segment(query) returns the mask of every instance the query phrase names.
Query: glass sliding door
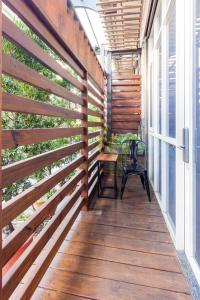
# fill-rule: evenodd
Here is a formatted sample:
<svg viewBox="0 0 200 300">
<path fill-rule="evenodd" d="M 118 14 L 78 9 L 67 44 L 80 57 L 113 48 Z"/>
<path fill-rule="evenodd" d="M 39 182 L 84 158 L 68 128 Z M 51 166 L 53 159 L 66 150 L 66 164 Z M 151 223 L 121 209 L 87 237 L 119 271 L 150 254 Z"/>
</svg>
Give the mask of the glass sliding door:
<svg viewBox="0 0 200 300">
<path fill-rule="evenodd" d="M 200 266 L 200 1 L 196 1 L 196 33 L 195 31 L 196 42 L 195 40 L 196 47 L 196 59 L 195 64 L 196 68 L 195 73 L 196 71 L 196 126 L 196 225 L 195 223 L 196 231 L 195 252 L 195 256 L 198 263 Z"/>
<path fill-rule="evenodd" d="M 171 13 L 168 26 L 168 133 L 169 137 L 175 138 L 176 136 L 176 10 L 175 5 Z"/>
<path fill-rule="evenodd" d="M 166 132 L 166 137 L 171 141 L 167 143 L 167 196 L 167 210 L 169 218 L 171 222 L 172 227 L 175 234 L 176 228 L 176 164 L 176 116 L 176 104 L 177 100 L 176 93 L 176 35 L 176 5 L 171 6 L 167 25 L 167 86 L 167 109 Z"/>
<path fill-rule="evenodd" d="M 168 147 L 168 213 L 175 229 L 176 226 L 176 148 L 172 145 L 169 144 Z"/>
</svg>

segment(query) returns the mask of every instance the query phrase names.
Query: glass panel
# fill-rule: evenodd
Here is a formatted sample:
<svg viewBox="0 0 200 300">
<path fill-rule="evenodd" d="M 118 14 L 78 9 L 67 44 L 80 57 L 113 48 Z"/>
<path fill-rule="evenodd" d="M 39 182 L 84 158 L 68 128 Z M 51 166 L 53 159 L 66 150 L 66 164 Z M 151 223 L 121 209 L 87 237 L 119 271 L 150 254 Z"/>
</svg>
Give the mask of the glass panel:
<svg viewBox="0 0 200 300">
<path fill-rule="evenodd" d="M 152 85 L 153 81 L 152 76 L 153 75 L 152 72 L 152 64 L 150 67 L 150 75 L 149 73 L 150 77 L 150 105 L 149 103 L 150 107 L 150 127 L 153 127 L 153 89 Z"/>
<path fill-rule="evenodd" d="M 159 185 L 159 191 L 158 191 L 161 197 L 161 195 L 162 183 L 162 142 L 163 141 L 159 140 L 159 181 L 158 179 Z M 161 198 L 160 196 L 160 200 Z"/>
<path fill-rule="evenodd" d="M 171 145 L 169 145 L 168 148 L 168 190 L 168 212 L 174 225 L 175 227 L 176 225 L 176 183 L 176 156 L 175 147 Z"/>
<path fill-rule="evenodd" d="M 196 59 L 196 119 L 197 137 L 196 144 L 197 142 L 196 149 L 197 156 L 196 163 L 196 251 L 195 255 L 197 260 L 200 266 L 200 2 L 196 1 L 197 5 L 196 10 Z"/>
<path fill-rule="evenodd" d="M 159 58 L 159 79 L 158 77 L 159 83 L 159 119 L 158 130 L 161 135 L 162 131 L 162 49 L 161 44 L 160 44 L 158 52 Z"/>
<path fill-rule="evenodd" d="M 168 49 L 168 135 L 175 138 L 176 132 L 176 12 L 175 7 L 170 17 L 168 31 L 168 44 L 169 42 Z"/>
</svg>

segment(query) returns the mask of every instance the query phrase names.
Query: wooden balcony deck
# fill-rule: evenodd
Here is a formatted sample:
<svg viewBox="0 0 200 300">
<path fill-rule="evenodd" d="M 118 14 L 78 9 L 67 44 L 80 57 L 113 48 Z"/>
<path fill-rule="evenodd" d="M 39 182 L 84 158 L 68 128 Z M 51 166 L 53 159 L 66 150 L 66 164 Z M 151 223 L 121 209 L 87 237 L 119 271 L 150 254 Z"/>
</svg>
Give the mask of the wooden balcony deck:
<svg viewBox="0 0 200 300">
<path fill-rule="evenodd" d="M 178 299 L 182 300 L 187 299 L 192 299 L 188 285 L 181 270 L 178 260 L 176 256 L 176 252 L 167 229 L 158 204 L 153 196 L 153 202 L 148 204 L 146 195 L 141 186 L 140 182 L 135 178 L 129 182 L 125 192 L 123 201 L 119 200 L 97 199 L 94 211 L 87 212 L 83 211 L 67 236 L 50 266 L 47 271 L 33 297 L 33 299 L 57 300 L 67 299 L 72 300 L 94 299 L 111 300 L 140 299 L 144 300 L 155 299 Z M 45 255 L 45 248 L 42 254 Z"/>
</svg>

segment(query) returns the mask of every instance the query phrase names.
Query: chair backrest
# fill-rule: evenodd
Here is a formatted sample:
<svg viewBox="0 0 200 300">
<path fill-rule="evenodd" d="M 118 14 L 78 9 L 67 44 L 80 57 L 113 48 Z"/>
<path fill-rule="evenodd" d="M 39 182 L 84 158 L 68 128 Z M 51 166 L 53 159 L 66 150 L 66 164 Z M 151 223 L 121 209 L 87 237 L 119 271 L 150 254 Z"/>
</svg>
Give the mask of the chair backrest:
<svg viewBox="0 0 200 300">
<path fill-rule="evenodd" d="M 125 140 L 121 145 L 122 162 L 122 166 L 135 165 L 139 164 L 142 165 L 146 170 L 147 164 L 146 149 L 146 145 L 143 141 L 139 140 Z"/>
</svg>

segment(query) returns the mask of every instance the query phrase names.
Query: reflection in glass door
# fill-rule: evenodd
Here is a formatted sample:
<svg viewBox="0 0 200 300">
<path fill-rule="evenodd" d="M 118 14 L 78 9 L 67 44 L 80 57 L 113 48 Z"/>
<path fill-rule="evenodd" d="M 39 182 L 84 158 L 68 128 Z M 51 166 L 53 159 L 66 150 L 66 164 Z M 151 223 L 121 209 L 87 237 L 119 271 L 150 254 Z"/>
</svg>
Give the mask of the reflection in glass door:
<svg viewBox="0 0 200 300">
<path fill-rule="evenodd" d="M 198 263 L 200 266 L 200 1 L 196 1 L 196 64 L 195 62 L 196 70 L 196 132 L 196 183 L 196 235 L 195 256 Z"/>
<path fill-rule="evenodd" d="M 167 178 L 168 196 L 168 214 L 170 218 L 173 227 L 175 232 L 176 224 L 176 148 L 175 146 L 176 142 L 175 137 L 176 139 L 176 7 L 175 4 L 171 10 L 170 16 L 168 22 L 168 28 L 167 33 L 168 33 L 167 70 L 167 88 L 168 92 L 167 111 L 168 112 L 167 117 L 167 135 L 173 142 L 169 143 L 167 147 L 168 174 Z"/>
</svg>

